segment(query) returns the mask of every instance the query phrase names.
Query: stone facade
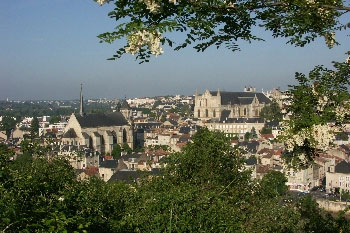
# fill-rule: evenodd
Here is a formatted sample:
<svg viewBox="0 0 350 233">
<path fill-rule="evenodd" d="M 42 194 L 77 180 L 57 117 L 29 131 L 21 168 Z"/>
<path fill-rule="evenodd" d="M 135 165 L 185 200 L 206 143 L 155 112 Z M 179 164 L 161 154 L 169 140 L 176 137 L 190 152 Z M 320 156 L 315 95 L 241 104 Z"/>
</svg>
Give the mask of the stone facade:
<svg viewBox="0 0 350 233">
<path fill-rule="evenodd" d="M 125 142 L 133 149 L 133 131 L 132 127 L 120 112 L 114 112 L 116 113 L 97 114 L 93 114 L 81 116 L 72 114 L 65 129 L 65 133 L 63 134 L 62 143 L 67 144 L 87 147 L 102 154 L 109 154 L 112 152 L 114 145 L 118 144 L 122 146 Z"/>
<path fill-rule="evenodd" d="M 265 123 L 263 119 L 259 118 L 248 118 L 250 119 L 244 118 L 232 118 L 224 121 L 211 122 L 203 123 L 203 126 L 207 127 L 210 130 L 223 132 L 226 136 L 230 137 L 237 136 L 243 138 L 246 132 L 251 132 L 254 127 L 257 134 L 259 134 L 259 133 L 264 126 Z"/>
<path fill-rule="evenodd" d="M 219 120 L 223 120 L 227 118 L 259 118 L 261 109 L 267 104 L 269 104 L 272 102 L 262 93 L 255 92 L 255 89 L 246 89 L 245 92 L 224 92 L 219 90 L 217 91 L 211 91 L 207 90 L 200 96 L 196 90 L 195 98 L 194 117 L 204 120 L 214 119 Z"/>
</svg>

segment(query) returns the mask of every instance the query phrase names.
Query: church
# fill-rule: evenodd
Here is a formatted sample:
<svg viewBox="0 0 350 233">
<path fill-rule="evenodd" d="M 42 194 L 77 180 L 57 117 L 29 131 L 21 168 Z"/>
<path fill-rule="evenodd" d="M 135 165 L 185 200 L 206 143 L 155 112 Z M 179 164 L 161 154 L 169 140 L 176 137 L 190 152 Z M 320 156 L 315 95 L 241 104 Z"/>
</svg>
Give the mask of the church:
<svg viewBox="0 0 350 233">
<path fill-rule="evenodd" d="M 250 87 L 244 89 L 244 92 L 229 92 L 217 90 L 218 91 L 211 91 L 207 90 L 200 96 L 196 90 L 195 97 L 194 117 L 204 120 L 212 120 L 223 121 L 232 118 L 259 118 L 261 110 L 264 106 L 270 104 L 271 100 L 262 93 L 256 92 L 255 88 Z"/>
<path fill-rule="evenodd" d="M 62 143 L 68 145 L 74 145 L 79 147 L 77 148 L 90 148 L 92 151 L 97 152 L 102 155 L 111 153 L 115 145 L 120 144 L 118 145 L 128 144 L 133 149 L 133 126 L 131 118 L 131 111 L 129 106 L 124 99 L 124 101 L 119 112 L 106 113 L 84 114 L 82 88 L 81 86 L 80 97 L 80 111 L 78 115 L 74 113 L 71 115 L 62 137 Z"/>
</svg>

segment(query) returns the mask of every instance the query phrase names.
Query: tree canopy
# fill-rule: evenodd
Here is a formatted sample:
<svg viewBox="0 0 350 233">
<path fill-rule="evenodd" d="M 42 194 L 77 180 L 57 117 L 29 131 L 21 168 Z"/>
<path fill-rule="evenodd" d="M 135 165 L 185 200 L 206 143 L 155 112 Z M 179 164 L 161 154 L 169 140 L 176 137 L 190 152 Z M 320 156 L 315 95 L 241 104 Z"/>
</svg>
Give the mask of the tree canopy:
<svg viewBox="0 0 350 233">
<path fill-rule="evenodd" d="M 1 123 L 0 121 L 0 129 L 5 131 L 6 133 L 7 138 L 9 138 L 11 134 L 11 131 L 16 128 L 16 121 L 13 117 L 9 116 L 4 116 L 2 119 Z"/>
<path fill-rule="evenodd" d="M 278 120 L 278 121 L 282 120 L 283 116 L 282 111 L 277 102 L 275 101 L 274 101 L 269 105 L 267 105 L 261 109 L 260 116 L 265 119 L 270 121 L 274 120 Z"/>
<path fill-rule="evenodd" d="M 287 202 L 283 202 L 285 189 L 285 177 L 279 173 L 270 173 L 259 183 L 251 179 L 250 171 L 244 168 L 244 160 L 238 149 L 231 147 L 229 140 L 224 134 L 203 129 L 194 136 L 193 141 L 186 146 L 183 151 L 171 154 L 167 159 L 167 164 L 158 176 L 140 178 L 138 182 L 128 185 L 116 182 L 104 182 L 96 177 L 85 180 L 78 180 L 75 171 L 64 158 L 35 156 L 31 159 L 10 161 L 10 158 L 14 153 L 5 146 L 0 144 L 0 230 L 4 232 L 225 232 L 348 232 L 350 225 L 342 214 L 338 219 L 326 215 L 311 198 Z"/>
<path fill-rule="evenodd" d="M 244 0 L 240 1 L 232 0 L 192 0 L 188 1 L 178 0 L 133 0 L 129 1 L 121 0 L 94 0 L 101 4 L 112 2 L 115 4 L 115 9 L 107 15 L 118 23 L 114 31 L 104 33 L 98 36 L 103 42 L 112 43 L 117 40 L 127 39 L 127 44 L 119 48 L 111 60 L 119 58 L 126 53 L 134 54 L 141 62 L 148 61 L 151 55 L 157 56 L 163 53 L 162 44 L 167 44 L 177 50 L 191 45 L 198 51 L 203 51 L 212 46 L 219 47 L 224 46 L 233 51 L 239 50 L 239 41 L 251 42 L 264 40 L 260 36 L 253 33 L 255 28 L 261 28 L 272 33 L 273 37 L 281 37 L 289 39 L 287 43 L 299 46 L 304 46 L 319 37 L 324 37 L 327 44 L 330 48 L 337 44 L 334 33 L 347 27 L 347 23 L 341 22 L 340 17 L 344 14 L 350 12 L 350 1 L 334 0 Z M 184 41 L 175 41 L 171 36 L 174 31 L 184 33 Z"/>
</svg>

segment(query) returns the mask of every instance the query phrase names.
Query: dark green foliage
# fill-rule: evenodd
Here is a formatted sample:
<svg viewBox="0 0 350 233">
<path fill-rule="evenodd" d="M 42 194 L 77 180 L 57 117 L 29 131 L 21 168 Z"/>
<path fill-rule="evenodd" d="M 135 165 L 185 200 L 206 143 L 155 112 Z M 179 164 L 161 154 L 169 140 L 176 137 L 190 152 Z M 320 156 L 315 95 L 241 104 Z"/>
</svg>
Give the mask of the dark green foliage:
<svg viewBox="0 0 350 233">
<path fill-rule="evenodd" d="M 181 107 L 180 114 L 181 116 L 185 117 L 189 117 L 192 112 L 191 107 L 190 105 L 186 104 L 185 104 Z"/>
<path fill-rule="evenodd" d="M 113 159 L 118 160 L 121 156 L 122 149 L 119 144 L 115 144 L 117 145 L 114 145 L 111 155 L 113 156 Z"/>
<path fill-rule="evenodd" d="M 282 196 L 287 193 L 288 188 L 286 185 L 287 179 L 283 173 L 277 171 L 271 170 L 265 175 L 261 181 L 261 185 L 263 189 L 265 195 L 267 195 L 271 197 L 275 197 Z"/>
<path fill-rule="evenodd" d="M 229 141 L 223 134 L 203 129 L 198 132 L 182 153 L 173 153 L 168 157 L 167 164 L 159 176 L 141 178 L 138 182 L 132 185 L 121 183 L 106 183 L 96 177 L 83 181 L 77 180 L 75 172 L 66 159 L 51 157 L 21 157 L 12 163 L 9 158 L 13 153 L 5 146 L 0 146 L 0 230 L 7 232 L 202 232 L 331 232 L 347 231 L 350 225 L 342 215 L 336 219 L 324 215 L 312 200 L 303 200 L 299 203 L 286 204 L 281 201 L 285 188 L 283 175 L 273 172 L 266 175 L 260 184 L 252 180 L 250 172 L 244 170 L 240 151 L 231 147 Z"/>
<path fill-rule="evenodd" d="M 279 106 L 277 102 L 273 101 L 271 104 L 264 107 L 262 109 L 260 113 L 260 116 L 266 120 L 272 121 L 273 120 L 278 120 L 278 121 L 282 120 L 283 116 L 282 111 L 281 113 L 281 109 Z"/>
<path fill-rule="evenodd" d="M 250 132 L 246 132 L 244 136 L 244 140 L 247 141 L 249 141 L 250 138 L 252 138 L 252 136 Z"/>
<path fill-rule="evenodd" d="M 257 138 L 257 135 L 255 127 L 254 126 L 251 130 L 250 134 L 251 138 Z"/>
<path fill-rule="evenodd" d="M 0 123 L 0 129 L 6 131 L 6 135 L 8 139 L 9 138 L 11 134 L 11 131 L 16 128 L 16 120 L 12 118 L 14 117 L 8 116 L 3 116 L 2 121 Z"/>
<path fill-rule="evenodd" d="M 33 138 L 37 136 L 39 132 L 39 122 L 37 117 L 33 117 L 33 121 L 32 119 L 30 130 L 31 136 Z"/>
<path fill-rule="evenodd" d="M 214 1 L 210 0 L 194 1 L 179 1 L 175 4 L 168 1 L 156 1 L 160 6 L 160 10 L 156 12 L 151 12 L 143 1 L 134 0 L 130 1 L 112 1 L 115 5 L 115 9 L 108 14 L 117 24 L 113 32 L 107 32 L 99 35 L 101 42 L 112 43 L 116 41 L 123 41 L 136 32 L 144 30 L 162 33 L 163 37 L 161 42 L 171 47 L 176 44 L 173 50 L 178 50 L 191 45 L 197 51 L 202 52 L 211 47 L 219 48 L 224 47 L 232 51 L 240 50 L 238 41 L 245 41 L 250 42 L 264 40 L 260 36 L 254 33 L 256 27 L 270 31 L 274 37 L 287 38 L 287 43 L 299 46 L 304 46 L 319 37 L 326 37 L 329 48 L 336 43 L 332 37 L 332 32 L 344 29 L 344 24 L 339 20 L 341 15 L 348 12 L 348 8 L 342 8 L 343 2 L 339 0 L 335 1 L 326 0 L 309 3 L 299 0 L 277 1 L 268 2 L 251 0 L 239 1 Z M 140 63 L 149 61 L 152 54 L 147 47 L 143 46 L 136 55 L 136 59 L 140 59 Z M 116 60 L 126 53 L 126 45 L 120 47 L 110 60 Z M 183 36 L 181 40 L 177 37 L 171 38 L 171 32 L 181 32 Z"/>
<path fill-rule="evenodd" d="M 52 124 L 59 123 L 61 119 L 61 117 L 56 115 L 57 116 L 52 116 L 50 119 L 49 123 Z"/>
<path fill-rule="evenodd" d="M 263 134 L 272 134 L 272 128 L 267 126 L 266 124 L 262 129 L 260 133 Z"/>
<path fill-rule="evenodd" d="M 131 154 L 132 153 L 132 149 L 130 147 L 127 143 L 124 143 L 122 147 L 122 151 L 126 152 L 127 154 Z"/>
</svg>

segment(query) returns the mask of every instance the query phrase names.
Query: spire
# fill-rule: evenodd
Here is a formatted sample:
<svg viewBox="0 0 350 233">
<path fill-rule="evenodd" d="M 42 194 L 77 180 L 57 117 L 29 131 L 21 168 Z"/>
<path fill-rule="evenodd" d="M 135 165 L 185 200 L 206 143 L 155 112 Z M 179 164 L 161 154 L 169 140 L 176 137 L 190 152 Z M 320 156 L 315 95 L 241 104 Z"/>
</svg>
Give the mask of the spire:
<svg viewBox="0 0 350 233">
<path fill-rule="evenodd" d="M 198 89 L 196 89 L 195 96 L 198 96 Z"/>
<path fill-rule="evenodd" d="M 218 87 L 217 96 L 221 95 L 220 94 L 220 89 Z"/>
<path fill-rule="evenodd" d="M 83 116 L 84 115 L 83 102 L 82 88 L 83 84 L 81 84 L 80 97 L 80 116 Z"/>
</svg>

